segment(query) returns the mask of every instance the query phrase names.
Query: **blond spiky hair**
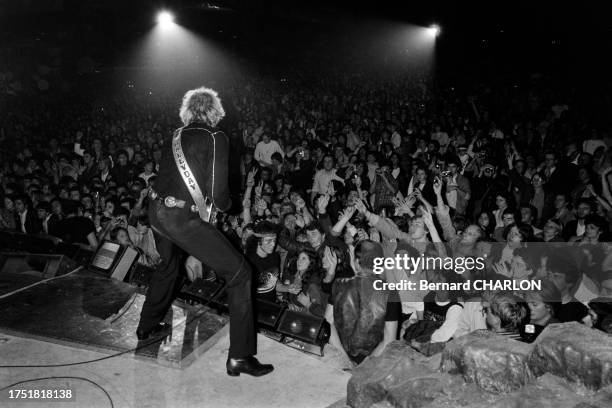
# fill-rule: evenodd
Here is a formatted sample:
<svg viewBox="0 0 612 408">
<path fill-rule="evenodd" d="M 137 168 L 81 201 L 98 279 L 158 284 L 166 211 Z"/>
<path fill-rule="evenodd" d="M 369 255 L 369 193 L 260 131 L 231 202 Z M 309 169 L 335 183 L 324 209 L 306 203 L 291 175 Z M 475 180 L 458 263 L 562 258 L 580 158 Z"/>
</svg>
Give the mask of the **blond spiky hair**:
<svg viewBox="0 0 612 408">
<path fill-rule="evenodd" d="M 184 95 L 179 115 L 184 125 L 189 125 L 194 122 L 203 122 L 212 127 L 216 127 L 220 120 L 225 116 L 225 112 L 222 106 L 221 101 L 216 91 L 209 88 L 201 87 L 196 89 L 190 90 Z"/>
</svg>

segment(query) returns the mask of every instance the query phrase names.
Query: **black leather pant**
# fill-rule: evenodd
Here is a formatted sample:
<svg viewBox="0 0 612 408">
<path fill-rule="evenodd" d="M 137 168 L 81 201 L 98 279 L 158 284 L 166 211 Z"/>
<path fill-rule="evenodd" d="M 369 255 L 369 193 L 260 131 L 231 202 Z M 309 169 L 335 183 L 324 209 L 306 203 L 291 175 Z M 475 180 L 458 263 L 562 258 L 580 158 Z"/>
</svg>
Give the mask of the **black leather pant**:
<svg viewBox="0 0 612 408">
<path fill-rule="evenodd" d="M 252 272 L 242 254 L 232 246 L 225 236 L 212 225 L 201 220 L 197 214 L 191 212 L 187 209 L 169 208 L 154 200 L 150 205 L 149 214 L 151 224 L 155 233 L 156 245 L 163 262 L 158 266 L 152 279 L 141 314 L 139 328 L 148 330 L 163 320 L 174 298 L 174 291 L 181 259 L 180 253 L 175 245 L 181 248 L 215 271 L 217 275 L 226 280 L 230 318 L 230 339 L 229 358 L 241 358 L 256 354 L 256 338 L 251 291 L 251 282 Z"/>
</svg>

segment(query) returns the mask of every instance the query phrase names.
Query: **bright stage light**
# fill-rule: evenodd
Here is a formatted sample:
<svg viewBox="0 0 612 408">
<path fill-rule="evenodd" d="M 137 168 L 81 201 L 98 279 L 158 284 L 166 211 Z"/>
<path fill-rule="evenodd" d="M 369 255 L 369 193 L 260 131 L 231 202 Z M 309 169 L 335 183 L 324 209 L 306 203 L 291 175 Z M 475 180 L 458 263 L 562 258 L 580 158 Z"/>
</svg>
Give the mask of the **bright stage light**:
<svg viewBox="0 0 612 408">
<path fill-rule="evenodd" d="M 429 31 L 433 37 L 438 37 L 441 31 L 441 30 L 439 26 L 440 25 L 434 24 L 429 28 Z"/>
<path fill-rule="evenodd" d="M 174 24 L 174 17 L 171 12 L 166 11 L 162 11 L 158 13 L 157 18 L 157 22 L 162 26 L 170 26 Z"/>
</svg>

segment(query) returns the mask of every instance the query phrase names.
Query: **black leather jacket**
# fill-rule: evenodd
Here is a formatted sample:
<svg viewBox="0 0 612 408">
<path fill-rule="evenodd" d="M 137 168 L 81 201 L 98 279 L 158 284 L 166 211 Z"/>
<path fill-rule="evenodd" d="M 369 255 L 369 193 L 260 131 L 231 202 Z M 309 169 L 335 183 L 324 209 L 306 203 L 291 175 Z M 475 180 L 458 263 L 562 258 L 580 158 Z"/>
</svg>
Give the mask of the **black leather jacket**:
<svg viewBox="0 0 612 408">
<path fill-rule="evenodd" d="M 332 294 L 334 309 L 334 322 L 342 344 L 350 358 L 359 362 L 373 351 L 383 339 L 388 296 L 388 292 L 374 290 L 374 281 L 380 278 L 373 276 L 362 277 L 357 276 L 347 279 L 336 279 L 333 285 Z"/>
<path fill-rule="evenodd" d="M 182 131 L 181 143 L 187 161 L 204 196 L 212 200 L 217 209 L 226 211 L 231 207 L 231 202 L 228 179 L 229 145 L 229 138 L 221 131 L 214 129 L 203 123 L 193 123 L 176 131 Z M 174 158 L 171 138 L 162 147 L 162 156 L 159 166 L 159 172 L 155 182 L 155 191 L 162 196 L 171 196 L 193 203 L 190 193 L 177 168 Z"/>
</svg>

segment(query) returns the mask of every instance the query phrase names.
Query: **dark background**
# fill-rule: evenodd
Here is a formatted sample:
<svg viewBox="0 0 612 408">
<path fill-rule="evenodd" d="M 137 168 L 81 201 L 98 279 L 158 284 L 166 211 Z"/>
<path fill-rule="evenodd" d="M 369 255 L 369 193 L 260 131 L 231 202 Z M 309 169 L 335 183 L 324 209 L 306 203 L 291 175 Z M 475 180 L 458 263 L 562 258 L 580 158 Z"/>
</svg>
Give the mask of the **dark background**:
<svg viewBox="0 0 612 408">
<path fill-rule="evenodd" d="M 604 2 L 497 1 L 493 2 L 389 1 L 292 1 L 234 0 L 203 2 L 189 1 L 43 0 L 15 1 L 2 0 L 0 4 L 2 41 L 15 41 L 26 34 L 44 37 L 61 25 L 66 34 L 65 43 L 71 43 L 75 53 L 89 53 L 102 66 L 123 64 L 137 41 L 151 29 L 156 10 L 167 7 L 173 10 L 181 24 L 220 44 L 223 48 L 264 67 L 272 65 L 282 71 L 285 64 L 322 69 L 330 65 L 357 65 L 374 69 L 381 66 L 386 58 L 401 67 L 401 41 L 392 37 L 411 24 L 427 26 L 437 22 L 443 30 L 437 42 L 435 72 L 443 79 L 460 78 L 464 80 L 491 75 L 497 78 L 537 72 L 550 72 L 574 81 L 589 81 L 605 75 L 610 66 L 612 27 Z M 269 64 L 269 58 L 275 58 L 274 64 Z"/>
</svg>

